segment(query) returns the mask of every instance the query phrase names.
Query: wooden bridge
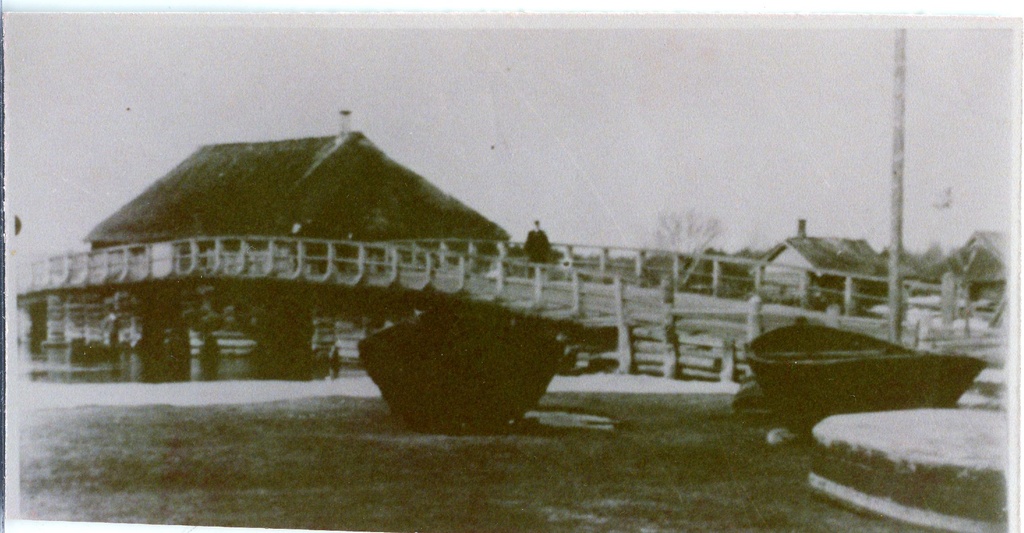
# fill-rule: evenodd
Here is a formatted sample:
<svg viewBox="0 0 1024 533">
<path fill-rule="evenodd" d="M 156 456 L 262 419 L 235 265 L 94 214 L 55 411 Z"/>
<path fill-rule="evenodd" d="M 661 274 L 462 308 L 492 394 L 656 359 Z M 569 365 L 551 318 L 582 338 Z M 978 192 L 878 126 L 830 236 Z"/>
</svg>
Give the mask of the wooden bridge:
<svg viewBox="0 0 1024 533">
<path fill-rule="evenodd" d="M 691 255 L 662 250 L 555 244 L 552 264 L 530 264 L 523 258 L 520 243 L 442 239 L 413 241 L 363 242 L 253 236 L 219 236 L 120 246 L 55 256 L 33 263 L 26 285 L 20 288 L 19 309 L 29 325 L 21 335 L 32 347 L 38 367 L 53 369 L 89 366 L 88 346 L 132 345 L 121 357 L 127 379 L 156 381 L 182 379 L 195 374 L 196 357 L 189 351 L 187 330 L 201 330 L 204 338 L 213 338 L 212 332 L 232 322 L 292 369 L 267 376 L 301 378 L 309 374 L 310 347 L 335 341 L 314 326 L 336 315 L 372 317 L 370 327 L 412 313 L 422 298 L 458 298 L 491 304 L 579 327 L 614 331 L 614 345 L 583 339 L 576 343 L 579 351 L 615 361 L 618 372 L 643 372 L 678 378 L 741 380 L 745 371 L 742 359 L 746 343 L 764 330 L 792 323 L 797 317 L 881 336 L 887 331 L 883 320 L 855 316 L 857 308 L 884 301 L 884 297 L 856 292 L 858 286 L 886 281 L 881 278 L 780 266 L 802 281 L 795 286 L 779 286 L 765 277 L 766 261 L 713 255 Z M 809 280 L 822 274 L 845 279 L 842 291 L 814 286 Z M 833 302 L 826 312 L 806 308 L 815 301 Z M 199 348 L 200 375 L 212 375 L 203 368 L 203 348 Z M 288 331 L 286 341 L 268 331 Z M 908 342 L 914 342 L 915 327 L 908 327 Z"/>
</svg>

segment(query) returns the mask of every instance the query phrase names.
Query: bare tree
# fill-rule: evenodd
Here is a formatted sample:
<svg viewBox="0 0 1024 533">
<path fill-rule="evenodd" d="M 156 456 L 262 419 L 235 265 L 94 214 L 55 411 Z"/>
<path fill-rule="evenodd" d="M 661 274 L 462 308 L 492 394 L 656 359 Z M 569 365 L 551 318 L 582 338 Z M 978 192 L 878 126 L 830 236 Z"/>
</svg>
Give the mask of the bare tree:
<svg viewBox="0 0 1024 533">
<path fill-rule="evenodd" d="M 701 253 L 707 249 L 709 245 L 724 233 L 724 227 L 720 219 L 690 209 L 686 213 L 676 212 L 664 212 L 659 215 L 655 237 L 659 248 L 672 250 L 680 253 L 691 254 Z"/>
<path fill-rule="evenodd" d="M 658 226 L 655 233 L 656 243 L 659 248 L 671 250 L 692 257 L 706 251 L 711 244 L 724 233 L 724 226 L 720 219 L 697 211 L 692 208 L 684 213 L 680 212 L 662 212 L 658 218 Z M 679 281 L 684 286 L 695 270 L 699 262 L 693 259 Z"/>
</svg>

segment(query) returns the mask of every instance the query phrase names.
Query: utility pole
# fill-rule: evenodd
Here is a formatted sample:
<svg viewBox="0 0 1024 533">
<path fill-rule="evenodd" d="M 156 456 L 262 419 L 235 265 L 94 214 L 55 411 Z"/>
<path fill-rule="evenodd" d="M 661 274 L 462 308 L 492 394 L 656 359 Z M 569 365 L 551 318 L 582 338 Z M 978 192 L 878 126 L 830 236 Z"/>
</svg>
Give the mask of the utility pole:
<svg viewBox="0 0 1024 533">
<path fill-rule="evenodd" d="M 891 239 L 889 251 L 888 302 L 889 312 L 889 341 L 898 344 L 902 344 L 902 324 L 904 312 L 903 299 L 903 279 L 900 262 L 903 251 L 902 235 L 903 225 L 903 184 L 904 162 L 904 123 L 905 107 L 904 94 L 906 71 L 906 28 L 896 29 L 895 44 L 894 101 L 894 126 L 891 192 Z"/>
</svg>

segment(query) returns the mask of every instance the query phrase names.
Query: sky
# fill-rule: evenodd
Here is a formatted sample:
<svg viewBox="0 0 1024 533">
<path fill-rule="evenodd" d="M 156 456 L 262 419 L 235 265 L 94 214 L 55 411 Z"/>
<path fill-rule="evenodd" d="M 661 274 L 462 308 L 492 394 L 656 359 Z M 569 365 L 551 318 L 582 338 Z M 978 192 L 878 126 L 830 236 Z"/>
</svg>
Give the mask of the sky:
<svg viewBox="0 0 1024 533">
<path fill-rule="evenodd" d="M 714 245 L 719 249 L 767 248 L 794 234 L 798 219 L 807 219 L 809 235 L 867 239 L 878 251 L 889 245 L 893 132 L 895 20 L 846 19 L 548 16 L 438 16 L 423 18 L 256 15 L 97 15 L 5 13 L 5 208 L 23 221 L 23 231 L 8 243 L 13 252 L 32 257 L 83 248 L 87 232 L 203 145 L 333 135 L 339 130 L 339 109 L 352 109 L 352 125 L 391 157 L 504 227 L 520 240 L 538 218 L 554 242 L 627 246 L 653 246 L 659 214 L 692 212 L 721 220 L 726 231 Z M 907 36 L 904 241 L 909 250 L 962 245 L 976 229 L 1010 232 L 1019 215 L 1020 109 L 1020 32 L 1013 22 L 950 18 L 911 21 Z"/>
</svg>

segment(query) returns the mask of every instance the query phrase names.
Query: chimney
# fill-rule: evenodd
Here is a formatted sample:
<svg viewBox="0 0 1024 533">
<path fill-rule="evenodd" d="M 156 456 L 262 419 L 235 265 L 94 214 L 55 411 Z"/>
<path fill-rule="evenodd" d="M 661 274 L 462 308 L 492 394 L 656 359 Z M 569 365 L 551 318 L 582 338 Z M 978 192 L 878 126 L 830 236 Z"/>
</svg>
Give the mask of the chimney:
<svg viewBox="0 0 1024 533">
<path fill-rule="evenodd" d="M 351 110 L 340 110 L 340 130 L 339 137 L 345 138 L 350 132 L 350 120 Z"/>
<path fill-rule="evenodd" d="M 806 238 L 807 236 L 806 227 L 807 229 L 807 221 L 804 219 L 798 219 L 797 238 Z"/>
</svg>

